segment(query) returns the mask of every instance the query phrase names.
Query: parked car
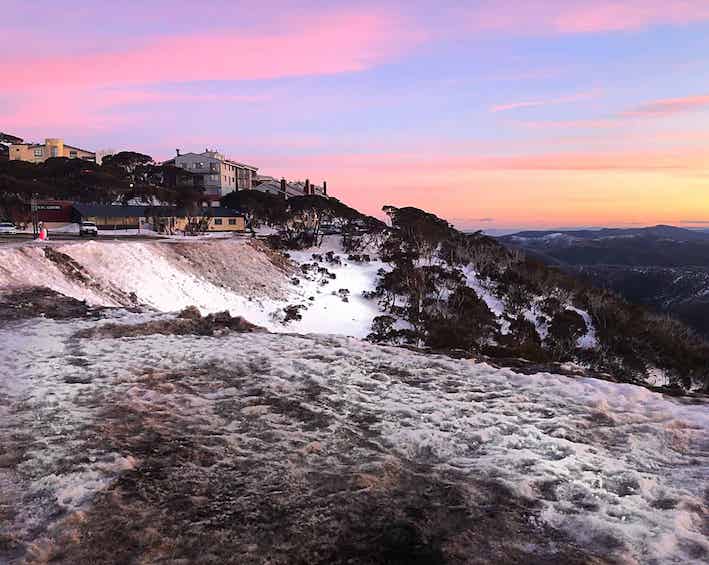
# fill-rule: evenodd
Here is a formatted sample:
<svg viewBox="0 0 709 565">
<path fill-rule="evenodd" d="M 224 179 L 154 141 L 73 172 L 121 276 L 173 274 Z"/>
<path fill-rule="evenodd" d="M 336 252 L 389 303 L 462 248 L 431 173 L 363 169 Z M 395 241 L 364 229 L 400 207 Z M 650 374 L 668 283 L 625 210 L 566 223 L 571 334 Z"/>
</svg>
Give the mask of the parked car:
<svg viewBox="0 0 709 565">
<path fill-rule="evenodd" d="M 0 222 L 0 235 L 13 235 L 17 234 L 17 230 L 16 226 L 12 223 L 6 222 Z"/>
<path fill-rule="evenodd" d="M 95 223 L 91 222 L 81 222 L 80 225 L 79 234 L 81 237 L 86 236 L 98 236 L 98 229 Z"/>
</svg>

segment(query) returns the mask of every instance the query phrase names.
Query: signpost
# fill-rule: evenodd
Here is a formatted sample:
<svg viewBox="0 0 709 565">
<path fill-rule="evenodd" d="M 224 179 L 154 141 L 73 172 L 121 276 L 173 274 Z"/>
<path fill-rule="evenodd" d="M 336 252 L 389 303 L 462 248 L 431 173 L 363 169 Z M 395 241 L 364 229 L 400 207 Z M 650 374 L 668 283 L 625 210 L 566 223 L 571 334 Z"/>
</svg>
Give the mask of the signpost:
<svg viewBox="0 0 709 565">
<path fill-rule="evenodd" d="M 36 195 L 32 195 L 30 206 L 31 208 L 31 219 L 33 227 L 33 239 L 38 239 L 39 235 L 38 205 Z"/>
</svg>

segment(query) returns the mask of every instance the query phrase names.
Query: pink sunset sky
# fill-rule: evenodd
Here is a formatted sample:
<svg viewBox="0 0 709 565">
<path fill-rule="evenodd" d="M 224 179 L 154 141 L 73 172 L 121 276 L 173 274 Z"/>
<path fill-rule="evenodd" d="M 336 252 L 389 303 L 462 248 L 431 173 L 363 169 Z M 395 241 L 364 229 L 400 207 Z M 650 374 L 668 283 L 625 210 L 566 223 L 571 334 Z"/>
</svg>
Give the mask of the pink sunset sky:
<svg viewBox="0 0 709 565">
<path fill-rule="evenodd" d="M 0 28 L 4 40 L 0 63 L 0 130 L 32 141 L 56 136 L 86 149 L 137 150 L 162 160 L 182 151 L 216 148 L 237 160 L 253 163 L 265 174 L 327 182 L 334 195 L 365 212 L 378 214 L 383 204 L 412 205 L 427 209 L 464 228 L 501 229 L 670 223 L 687 227 L 709 227 L 709 0 L 601 0 L 357 1 L 136 1 L 84 3 L 77 8 L 46 1 L 4 0 Z"/>
</svg>

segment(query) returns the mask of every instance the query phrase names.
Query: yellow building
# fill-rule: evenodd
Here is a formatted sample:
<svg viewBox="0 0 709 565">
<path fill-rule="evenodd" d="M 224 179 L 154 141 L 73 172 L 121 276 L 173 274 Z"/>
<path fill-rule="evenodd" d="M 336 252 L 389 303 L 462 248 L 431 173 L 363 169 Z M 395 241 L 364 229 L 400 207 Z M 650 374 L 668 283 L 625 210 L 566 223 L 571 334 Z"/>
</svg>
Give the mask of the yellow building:
<svg viewBox="0 0 709 565">
<path fill-rule="evenodd" d="M 199 231 L 214 232 L 242 232 L 246 230 L 245 217 L 239 211 L 221 207 L 216 208 L 203 208 L 203 214 L 193 216 L 189 219 L 194 223 L 199 224 Z M 188 219 L 183 212 L 178 212 L 174 219 L 173 229 L 179 231 L 184 231 L 188 225 Z"/>
<path fill-rule="evenodd" d="M 80 203 L 73 203 L 71 218 L 73 222 L 94 222 L 100 231 L 114 231 L 127 230 L 150 229 L 160 232 L 170 233 L 185 232 L 197 233 L 212 232 L 245 232 L 245 218 L 241 212 L 233 209 L 220 207 L 200 209 L 189 215 L 185 210 L 167 206 L 136 206 L 104 205 Z"/>
<path fill-rule="evenodd" d="M 44 162 L 46 159 L 54 157 L 64 157 L 72 159 L 76 158 L 88 161 L 95 162 L 96 158 L 95 153 L 65 144 L 62 139 L 54 138 L 46 138 L 44 144 L 27 143 L 13 144 L 9 146 L 9 159 L 26 161 L 36 163 Z"/>
</svg>

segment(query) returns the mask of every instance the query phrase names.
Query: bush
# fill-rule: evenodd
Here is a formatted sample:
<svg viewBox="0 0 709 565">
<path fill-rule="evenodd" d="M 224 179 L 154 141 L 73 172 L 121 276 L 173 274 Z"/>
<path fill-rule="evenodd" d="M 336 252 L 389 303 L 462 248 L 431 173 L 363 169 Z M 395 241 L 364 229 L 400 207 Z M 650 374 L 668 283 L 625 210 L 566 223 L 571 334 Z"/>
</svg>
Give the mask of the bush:
<svg viewBox="0 0 709 565">
<path fill-rule="evenodd" d="M 547 348 L 554 358 L 561 360 L 570 358 L 576 349 L 577 340 L 584 335 L 588 330 L 585 322 L 581 315 L 572 310 L 565 309 L 558 312 L 554 315 L 550 324 L 546 341 Z"/>
</svg>

